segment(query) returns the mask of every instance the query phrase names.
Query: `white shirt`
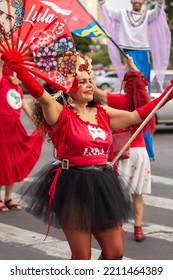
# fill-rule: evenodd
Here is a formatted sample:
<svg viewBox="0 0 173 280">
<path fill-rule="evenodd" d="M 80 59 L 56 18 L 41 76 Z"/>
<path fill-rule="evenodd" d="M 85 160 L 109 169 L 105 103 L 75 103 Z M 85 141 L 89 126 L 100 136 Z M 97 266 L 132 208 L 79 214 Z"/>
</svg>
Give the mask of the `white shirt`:
<svg viewBox="0 0 173 280">
<path fill-rule="evenodd" d="M 145 11 L 147 12 L 138 13 L 131 11 L 127 11 L 124 9 L 116 9 L 105 4 L 104 4 L 109 16 L 110 17 L 116 20 L 119 24 L 119 35 L 118 37 L 119 41 L 117 42 L 120 48 L 125 49 L 150 50 L 150 45 L 148 37 L 148 24 L 158 17 L 163 6 L 164 2 L 164 0 L 157 0 L 157 2 L 154 9 L 150 10 Z"/>
</svg>

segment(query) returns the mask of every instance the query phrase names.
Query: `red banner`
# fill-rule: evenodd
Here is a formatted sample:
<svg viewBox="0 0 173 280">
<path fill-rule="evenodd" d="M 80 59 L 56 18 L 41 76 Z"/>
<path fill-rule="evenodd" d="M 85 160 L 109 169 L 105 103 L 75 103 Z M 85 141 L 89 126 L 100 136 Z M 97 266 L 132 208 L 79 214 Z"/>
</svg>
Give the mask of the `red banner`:
<svg viewBox="0 0 173 280">
<path fill-rule="evenodd" d="M 74 0 L 52 0 L 48 1 L 40 0 L 40 3 L 42 3 L 46 5 L 51 8 L 54 12 L 60 15 L 67 24 L 71 32 L 79 36 L 86 37 L 90 37 L 96 38 L 100 37 L 104 38 L 107 37 L 106 33 L 104 32 L 102 28 L 100 28 L 99 23 L 94 19 L 92 15 L 90 15 L 83 5 L 81 5 L 80 1 Z"/>
</svg>

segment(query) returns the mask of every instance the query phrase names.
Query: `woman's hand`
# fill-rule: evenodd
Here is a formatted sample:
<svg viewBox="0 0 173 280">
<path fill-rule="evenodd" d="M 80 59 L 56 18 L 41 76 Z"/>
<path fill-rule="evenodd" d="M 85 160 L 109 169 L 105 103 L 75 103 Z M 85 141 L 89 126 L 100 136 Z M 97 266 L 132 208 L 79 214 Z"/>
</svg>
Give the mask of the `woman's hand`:
<svg viewBox="0 0 173 280">
<path fill-rule="evenodd" d="M 137 71 L 139 71 L 135 64 L 134 65 L 133 57 L 132 57 L 127 54 L 126 57 L 127 55 L 126 62 L 131 69 Z"/>
</svg>

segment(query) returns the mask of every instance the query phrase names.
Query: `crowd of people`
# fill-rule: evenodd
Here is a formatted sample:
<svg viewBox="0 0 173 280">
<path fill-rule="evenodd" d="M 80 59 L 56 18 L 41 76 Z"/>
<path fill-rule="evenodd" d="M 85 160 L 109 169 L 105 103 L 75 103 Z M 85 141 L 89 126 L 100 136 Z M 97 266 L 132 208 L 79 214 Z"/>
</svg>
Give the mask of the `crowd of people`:
<svg viewBox="0 0 173 280">
<path fill-rule="evenodd" d="M 161 96 L 151 101 L 148 92 L 148 82 L 142 70 L 138 69 L 138 65 L 132 55 L 127 52 L 127 63 L 130 69 L 125 73 L 122 84 L 123 93 L 114 94 L 102 91 L 95 86 L 91 73 L 91 59 L 79 52 L 73 53 L 76 58 L 75 67 L 75 74 L 73 85 L 65 92 L 60 91 L 54 99 L 20 61 L 20 57 L 15 56 L 13 52 L 8 52 L 1 55 L 0 68 L 0 93 L 1 97 L 0 110 L 0 131 L 1 135 L 0 144 L 0 158 L 1 162 L 0 175 L 0 186 L 5 186 L 5 194 L 4 201 L 0 195 L 0 213 L 11 210 L 21 210 L 21 205 L 12 201 L 12 191 L 15 182 L 21 182 L 32 170 L 39 158 L 43 142 L 43 136 L 47 135 L 48 140 L 52 142 L 56 161 L 46 163 L 35 176 L 32 183 L 22 186 L 20 193 L 26 204 L 26 211 L 48 224 L 46 237 L 49 233 L 50 225 L 63 230 L 71 252 L 71 260 L 90 260 L 92 256 L 91 248 L 92 236 L 96 239 L 100 247 L 101 252 L 99 260 L 119 260 L 123 258 L 124 253 L 123 224 L 134 218 L 134 237 L 136 241 L 143 241 L 146 237 L 142 228 L 144 206 L 143 193 L 151 193 L 151 168 L 144 138 L 147 133 L 153 133 L 154 127 L 154 118 L 152 118 L 145 127 L 137 136 L 130 145 L 130 158 L 123 160 L 119 160 L 117 164 L 111 164 L 110 159 L 114 158 L 112 133 L 120 133 L 122 129 L 127 129 L 133 134 L 140 125 L 168 93 L 170 93 L 162 106 L 173 98 L 173 79 Z M 20 120 L 21 108 L 35 125 L 35 129 L 31 136 L 27 133 Z M 18 83 L 19 79 L 28 92 L 36 101 L 32 112 L 27 104 Z M 151 18 L 158 15 L 164 1 L 158 0 L 155 11 L 146 17 Z M 144 15 L 134 19 L 132 13 L 130 18 L 135 22 L 145 23 Z M 138 3 L 140 7 L 144 4 L 144 0 L 140 1 L 131 0 L 134 10 Z M 100 4 L 104 6 L 104 0 L 99 0 Z M 72 55 L 68 51 L 69 59 L 69 63 Z M 114 16 L 116 11 L 111 10 Z M 60 90 L 57 83 L 57 92 Z"/>
</svg>

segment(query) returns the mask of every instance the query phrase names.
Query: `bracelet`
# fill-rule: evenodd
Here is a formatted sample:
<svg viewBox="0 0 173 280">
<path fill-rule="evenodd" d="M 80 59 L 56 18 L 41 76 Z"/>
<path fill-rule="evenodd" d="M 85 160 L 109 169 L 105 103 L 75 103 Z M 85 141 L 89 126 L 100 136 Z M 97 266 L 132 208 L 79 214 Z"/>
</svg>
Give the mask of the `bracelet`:
<svg viewBox="0 0 173 280">
<path fill-rule="evenodd" d="M 105 2 L 105 0 L 98 0 L 100 5 L 103 5 Z"/>
</svg>

